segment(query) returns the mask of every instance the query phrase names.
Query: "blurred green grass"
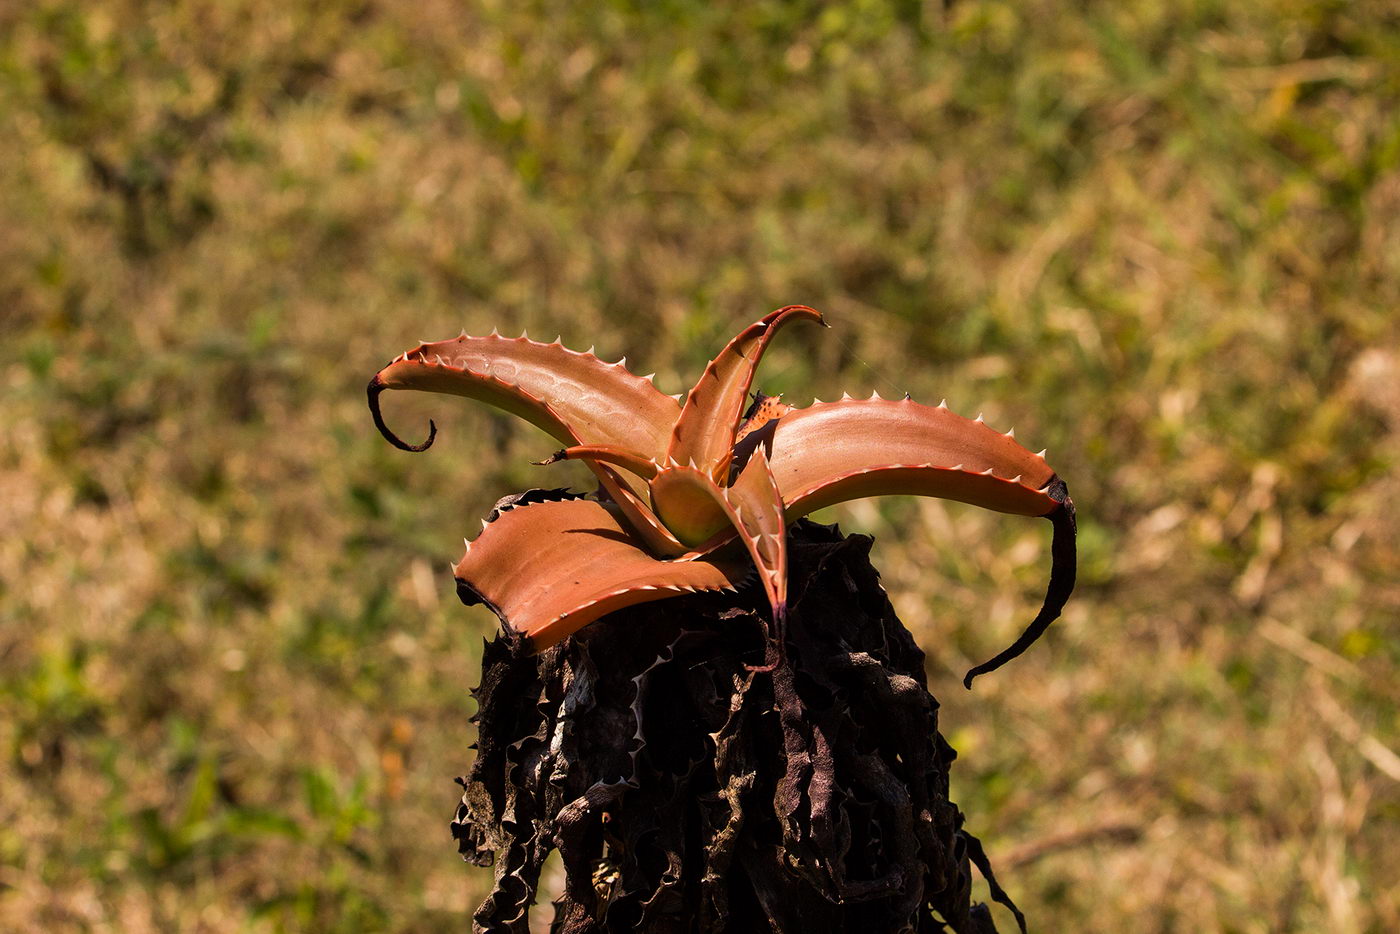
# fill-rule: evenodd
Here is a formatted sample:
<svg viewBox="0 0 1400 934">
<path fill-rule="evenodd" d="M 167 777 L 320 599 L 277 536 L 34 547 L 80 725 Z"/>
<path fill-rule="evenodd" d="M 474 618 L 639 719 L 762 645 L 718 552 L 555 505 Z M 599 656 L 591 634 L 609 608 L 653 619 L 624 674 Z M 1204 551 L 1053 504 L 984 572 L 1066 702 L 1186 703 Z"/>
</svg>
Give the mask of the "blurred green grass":
<svg viewBox="0 0 1400 934">
<path fill-rule="evenodd" d="M 866 501 L 832 514 L 849 530 L 872 531 L 891 597 L 922 643 L 959 759 L 953 793 L 1040 931 L 1400 931 L 1400 639 L 1400 480 L 1400 14 L 1391 2 L 1090 3 L 1067 15 L 1058 3 L 898 2 L 548 5 L 239 0 L 170 4 L 41 0 L 0 10 L 0 521 L 0 928 L 37 930 L 432 930 L 463 924 L 486 880 L 458 863 L 445 827 L 470 756 L 467 695 L 492 618 L 456 604 L 444 566 L 498 495 L 542 482 L 587 482 L 577 465 L 529 468 L 550 442 L 507 418 L 451 400 L 386 397 L 387 418 L 407 437 L 436 417 L 443 436 L 431 454 L 412 458 L 381 442 L 363 409 L 367 376 L 417 339 L 521 328 L 632 362 L 678 392 L 736 328 L 790 301 L 826 310 L 837 329 L 785 332 L 761 378 L 795 403 L 876 389 L 949 404 L 1047 448 L 1081 507 L 1081 586 L 1065 618 L 1035 652 L 964 694 L 959 673 L 1008 642 L 1036 607 L 1047 563 L 1045 528 L 932 501 Z"/>
</svg>

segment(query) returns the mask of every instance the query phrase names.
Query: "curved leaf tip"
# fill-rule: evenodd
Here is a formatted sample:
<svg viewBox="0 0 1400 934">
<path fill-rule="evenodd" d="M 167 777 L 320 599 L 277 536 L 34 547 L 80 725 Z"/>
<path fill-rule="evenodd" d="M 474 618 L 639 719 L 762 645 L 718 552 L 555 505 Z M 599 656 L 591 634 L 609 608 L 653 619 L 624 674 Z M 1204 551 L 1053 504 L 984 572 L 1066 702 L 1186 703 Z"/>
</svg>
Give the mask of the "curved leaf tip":
<svg viewBox="0 0 1400 934">
<path fill-rule="evenodd" d="M 725 482 L 729 471 L 736 430 L 755 371 L 770 342 L 783 327 L 794 321 L 806 320 L 824 323 L 823 315 L 806 305 L 789 305 L 775 311 L 745 328 L 708 364 L 700 379 L 691 390 L 671 432 L 665 458 L 684 464 L 694 461 L 695 465 L 717 483 Z"/>
<path fill-rule="evenodd" d="M 397 448 L 410 452 L 419 453 L 427 450 L 434 443 L 437 430 L 434 421 L 430 419 L 428 438 L 418 445 L 409 444 L 398 437 L 384 422 L 379 403 L 379 395 L 388 387 L 384 384 L 380 375 L 376 374 L 367 387 L 368 404 L 374 423 L 384 438 Z"/>
<path fill-rule="evenodd" d="M 1042 606 L 1037 616 L 1013 644 L 989 660 L 970 669 L 966 674 L 963 681 L 965 688 L 971 689 L 973 678 L 993 671 L 1022 654 L 1038 639 L 1059 616 L 1075 585 L 1076 573 L 1076 539 L 1077 529 L 1074 503 L 1069 496 L 1064 482 L 1055 475 L 1045 487 L 1045 493 L 1061 505 L 1044 517 L 1051 521 L 1053 528 L 1051 552 L 1052 564 L 1050 579 Z"/>
</svg>

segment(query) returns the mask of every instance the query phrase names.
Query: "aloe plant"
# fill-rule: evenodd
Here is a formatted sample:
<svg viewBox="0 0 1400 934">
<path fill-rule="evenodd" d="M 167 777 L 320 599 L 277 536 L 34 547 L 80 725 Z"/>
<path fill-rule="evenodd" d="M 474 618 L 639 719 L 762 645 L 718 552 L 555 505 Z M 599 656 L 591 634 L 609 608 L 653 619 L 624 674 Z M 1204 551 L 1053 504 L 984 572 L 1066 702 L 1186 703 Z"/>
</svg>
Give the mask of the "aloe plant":
<svg viewBox="0 0 1400 934">
<path fill-rule="evenodd" d="M 487 604 L 509 632 L 541 651 L 611 611 L 685 592 L 734 589 L 756 567 L 773 614 L 766 671 L 781 661 L 787 601 L 787 525 L 818 508 L 869 495 L 916 494 L 958 500 L 1005 513 L 1049 518 L 1054 528 L 1050 582 L 1040 612 L 1011 647 L 966 673 L 965 684 L 1023 653 L 1058 616 L 1073 587 L 1075 574 L 1075 512 L 1065 485 L 1040 453 L 1034 453 L 982 421 L 905 399 L 843 399 L 796 409 L 759 393 L 745 412 L 755 372 L 766 348 L 783 327 L 798 320 L 825 324 L 820 312 L 795 304 L 779 309 L 741 331 L 708 366 L 682 403 L 626 369 L 625 358 L 610 365 L 589 352 L 496 334 L 420 344 L 383 367 L 368 384 L 368 400 L 375 423 L 388 441 L 407 451 L 425 451 L 437 436 L 434 422 L 422 444 L 406 444 L 386 426 L 378 399 L 386 389 L 414 389 L 462 395 L 496 406 L 540 426 L 565 446 L 542 464 L 577 458 L 590 465 L 601 486 L 593 496 L 539 498 L 501 510 L 472 542 L 454 570 L 463 599 Z"/>
</svg>

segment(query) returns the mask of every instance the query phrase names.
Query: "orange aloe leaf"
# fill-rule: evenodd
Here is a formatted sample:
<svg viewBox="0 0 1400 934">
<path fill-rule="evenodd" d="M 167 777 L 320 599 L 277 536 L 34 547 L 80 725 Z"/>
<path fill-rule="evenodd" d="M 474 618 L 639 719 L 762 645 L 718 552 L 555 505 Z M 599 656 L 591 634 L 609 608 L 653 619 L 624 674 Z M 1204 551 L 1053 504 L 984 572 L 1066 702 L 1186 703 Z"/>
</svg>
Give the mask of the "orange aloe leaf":
<svg viewBox="0 0 1400 934">
<path fill-rule="evenodd" d="M 775 620 L 779 625 L 786 612 L 787 580 L 786 525 L 781 497 L 764 452 L 760 449 L 750 459 L 733 484 L 720 492 L 721 502 L 754 561 L 774 611 Z"/>
<path fill-rule="evenodd" d="M 557 451 L 549 458 L 536 464 L 536 466 L 543 466 L 566 460 L 577 459 L 597 461 L 616 464 L 649 481 L 658 471 L 658 464 L 653 460 L 630 450 L 606 445 L 577 445 Z"/>
<path fill-rule="evenodd" d="M 757 366 L 769 342 L 785 324 L 798 320 L 810 320 L 825 324 L 821 314 L 806 306 L 794 305 L 777 310 L 744 330 L 711 362 L 687 397 L 670 439 L 667 458 L 683 465 L 691 464 L 721 485 L 727 481 L 736 428 Z"/>
<path fill-rule="evenodd" d="M 615 507 L 580 498 L 505 508 L 483 528 L 454 569 L 459 595 L 465 604 L 484 603 L 498 616 L 508 633 L 527 639 L 533 652 L 542 651 L 605 614 L 625 607 L 688 592 L 735 589 L 748 572 L 748 568 L 706 560 L 662 561 L 651 556 L 634 541 Z"/>
<path fill-rule="evenodd" d="M 546 344 L 524 338 L 462 336 L 456 339 L 419 345 L 380 370 L 368 386 L 369 402 L 377 427 L 392 444 L 407 450 L 423 450 L 432 444 L 436 428 L 431 422 L 428 440 L 416 446 L 405 443 L 387 428 L 379 411 L 378 396 L 385 389 L 415 389 L 459 395 L 483 401 L 530 421 L 565 445 L 590 444 L 619 446 L 643 452 L 647 457 L 658 457 L 665 451 L 673 425 L 682 410 L 675 399 L 658 391 L 648 378 L 633 376 L 620 361 L 611 365 L 588 353 L 573 352 L 558 343 Z M 645 485 L 628 478 L 632 491 L 642 494 Z"/>
<path fill-rule="evenodd" d="M 784 656 L 787 607 L 787 540 L 783 504 L 764 451 L 760 448 L 750 459 L 733 484 L 722 491 L 722 502 L 758 571 L 771 607 L 773 623 L 770 635 L 770 651 L 764 666 L 748 666 L 753 671 L 769 671 L 781 664 Z"/>
<path fill-rule="evenodd" d="M 735 459 L 740 463 L 759 449 L 765 449 L 790 522 L 824 506 L 870 495 L 915 494 L 962 501 L 1004 513 L 1047 517 L 1053 524 L 1051 579 L 1039 614 L 1010 648 L 968 672 L 965 684 L 1022 653 L 1058 617 L 1073 588 L 1076 572 L 1074 505 L 1064 485 L 1041 454 L 1035 454 L 985 424 L 956 415 L 943 406 L 929 408 L 907 400 L 892 402 L 876 398 L 817 404 L 788 412 L 776 420 L 770 432 L 754 432 L 751 444 L 739 445 Z"/>
<path fill-rule="evenodd" d="M 415 389 L 453 394 L 482 401 L 526 419 L 566 445 L 587 444 L 616 445 L 659 452 L 664 451 L 671 427 L 681 408 L 675 399 L 657 390 L 649 379 L 631 375 L 621 361 L 609 365 L 590 353 L 573 352 L 558 343 L 544 344 L 523 337 L 511 339 L 493 335 L 486 337 L 463 337 L 424 345 L 405 353 L 375 375 L 367 390 L 373 421 L 387 440 L 406 451 L 425 451 L 435 439 L 436 427 L 431 421 L 427 441 L 414 446 L 402 441 L 384 423 L 377 398 L 385 389 Z M 621 508 L 639 536 L 659 555 L 678 555 L 685 550 L 651 513 L 644 479 L 596 462 L 589 462 L 602 487 Z"/>
<path fill-rule="evenodd" d="M 1055 474 L 1044 458 L 980 421 L 964 418 L 943 407 L 927 407 L 909 400 L 889 401 L 876 397 L 869 400 L 849 399 L 792 410 L 775 421 L 771 434 L 756 432 L 735 450 L 741 463 L 755 447 L 764 446 L 791 522 L 818 508 L 863 496 L 910 493 L 964 501 L 997 511 L 1032 516 L 1049 514 L 1059 504 L 1043 490 Z"/>
<path fill-rule="evenodd" d="M 637 476 L 649 480 L 654 477 L 658 469 L 654 461 L 628 450 L 606 445 L 576 445 L 556 452 L 549 458 L 535 465 L 543 466 L 571 459 L 584 460 L 601 480 L 605 490 L 652 552 L 659 557 L 678 557 L 687 549 L 655 515 L 649 503 L 623 482 L 620 475 L 609 464 L 624 466 Z"/>
</svg>

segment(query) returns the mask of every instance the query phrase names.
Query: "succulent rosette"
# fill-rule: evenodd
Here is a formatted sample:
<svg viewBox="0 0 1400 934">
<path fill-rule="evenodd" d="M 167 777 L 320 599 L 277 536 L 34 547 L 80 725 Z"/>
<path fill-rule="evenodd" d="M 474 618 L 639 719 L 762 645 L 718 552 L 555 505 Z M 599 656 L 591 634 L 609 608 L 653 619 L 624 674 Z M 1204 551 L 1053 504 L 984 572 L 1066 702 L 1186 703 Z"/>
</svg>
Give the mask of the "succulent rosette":
<svg viewBox="0 0 1400 934">
<path fill-rule="evenodd" d="M 1038 614 L 1012 646 L 967 673 L 965 684 L 1023 653 L 1058 616 L 1075 583 L 1075 512 L 1065 485 L 1044 458 L 982 422 L 908 399 L 849 398 L 797 408 L 749 390 L 763 353 L 782 327 L 799 320 L 825 324 L 818 311 L 796 304 L 779 309 L 741 331 L 709 365 L 682 402 L 626 368 L 562 346 L 494 334 L 422 344 L 395 359 L 372 378 L 367 391 L 375 423 L 387 439 L 402 450 L 425 451 L 437 435 L 434 423 L 422 444 L 406 444 L 385 425 L 378 398 L 387 389 L 412 389 L 454 394 L 483 401 L 530 421 L 564 446 L 543 464 L 574 458 L 588 464 L 600 483 L 594 495 L 530 494 L 496 510 L 454 568 L 460 594 L 491 607 L 507 631 L 539 652 L 616 609 L 682 593 L 736 589 L 756 570 L 773 612 L 767 669 L 781 662 L 787 602 L 787 525 L 817 509 L 861 497 L 909 493 L 960 501 L 1008 514 L 1046 517 L 1053 523 L 1052 566 L 1046 596 Z"/>
</svg>

